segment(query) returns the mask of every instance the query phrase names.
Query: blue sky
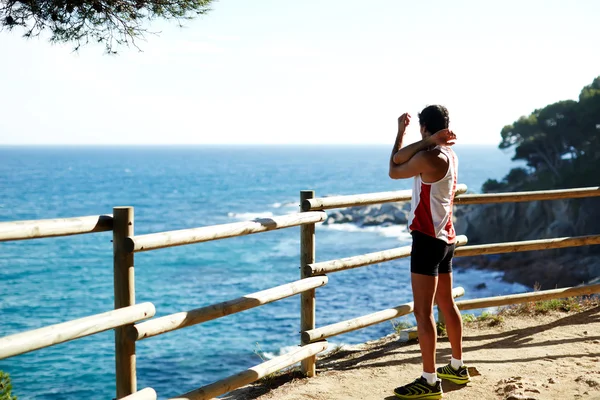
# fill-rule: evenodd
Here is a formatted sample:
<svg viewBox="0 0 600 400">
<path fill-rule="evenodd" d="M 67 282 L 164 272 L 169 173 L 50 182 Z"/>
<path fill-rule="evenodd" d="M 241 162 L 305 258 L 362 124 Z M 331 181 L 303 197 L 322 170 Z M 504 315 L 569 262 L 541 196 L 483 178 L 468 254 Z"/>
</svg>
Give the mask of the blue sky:
<svg viewBox="0 0 600 400">
<path fill-rule="evenodd" d="M 592 0 L 566 1 L 399 1 L 222 0 L 214 3 L 211 13 L 186 23 L 185 29 L 159 20 L 147 27 L 161 34 L 138 43 L 143 50 L 121 48 L 119 56 L 105 56 L 102 46 L 90 46 L 74 54 L 71 45 L 51 45 L 44 39 L 23 40 L 20 32 L 0 32 L 2 90 L 0 98 L 0 144 L 179 144 L 228 143 L 232 144 L 297 143 L 341 144 L 394 143 L 397 117 L 406 110 L 415 116 L 426 104 L 444 103 L 450 111 L 451 125 L 463 143 L 498 143 L 500 128 L 537 108 L 562 99 L 576 99 L 581 88 L 600 74 L 600 55 L 598 51 L 600 2 Z M 409 140 L 418 140 L 417 120 L 409 131 Z"/>
</svg>

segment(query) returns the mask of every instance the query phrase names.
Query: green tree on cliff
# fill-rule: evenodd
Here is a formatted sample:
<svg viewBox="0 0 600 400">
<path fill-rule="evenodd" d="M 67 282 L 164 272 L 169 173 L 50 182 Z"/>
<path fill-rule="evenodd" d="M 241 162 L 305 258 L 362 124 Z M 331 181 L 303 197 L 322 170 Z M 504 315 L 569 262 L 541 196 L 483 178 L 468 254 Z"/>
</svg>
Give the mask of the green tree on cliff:
<svg viewBox="0 0 600 400">
<path fill-rule="evenodd" d="M 12 386 L 10 380 L 10 378 L 8 374 L 3 372 L 4 371 L 0 371 L 0 400 L 17 400 L 17 397 L 11 394 L 12 390 Z"/>
<path fill-rule="evenodd" d="M 76 49 L 92 41 L 104 43 L 107 52 L 113 53 L 116 46 L 135 44 L 137 38 L 143 38 L 148 31 L 145 22 L 160 18 L 179 22 L 209 11 L 209 6 L 212 0 L 0 0 L 0 28 L 8 29 L 23 28 L 25 37 L 37 36 L 46 31 L 50 33 L 50 41 L 60 43 L 73 43 Z"/>
<path fill-rule="evenodd" d="M 600 77 L 597 77 L 591 84 L 583 88 L 577 101 L 569 100 L 561 101 L 533 111 L 529 116 L 524 116 L 502 129 L 500 149 L 515 148 L 513 160 L 522 160 L 526 162 L 530 172 L 522 168 L 514 169 L 500 182 L 493 180 L 487 180 L 482 189 L 484 192 L 499 191 L 513 189 L 525 189 L 597 185 L 600 181 L 598 166 L 600 162 Z"/>
</svg>

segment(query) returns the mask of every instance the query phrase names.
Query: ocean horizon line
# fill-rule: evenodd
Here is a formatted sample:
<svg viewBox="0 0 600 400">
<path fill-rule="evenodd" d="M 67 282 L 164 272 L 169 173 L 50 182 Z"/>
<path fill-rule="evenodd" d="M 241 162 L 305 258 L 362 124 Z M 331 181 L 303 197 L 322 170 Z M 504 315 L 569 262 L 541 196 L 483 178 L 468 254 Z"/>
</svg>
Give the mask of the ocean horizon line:
<svg viewBox="0 0 600 400">
<path fill-rule="evenodd" d="M 239 144 L 223 143 L 178 143 L 176 144 L 0 144 L 0 148 L 153 148 L 166 147 L 170 148 L 185 147 L 278 147 L 348 147 L 378 147 L 391 146 L 391 144 L 373 143 L 326 143 L 322 144 L 312 143 L 243 143 Z M 499 144 L 485 143 L 460 143 L 460 147 L 466 146 L 475 147 L 497 147 Z"/>
</svg>

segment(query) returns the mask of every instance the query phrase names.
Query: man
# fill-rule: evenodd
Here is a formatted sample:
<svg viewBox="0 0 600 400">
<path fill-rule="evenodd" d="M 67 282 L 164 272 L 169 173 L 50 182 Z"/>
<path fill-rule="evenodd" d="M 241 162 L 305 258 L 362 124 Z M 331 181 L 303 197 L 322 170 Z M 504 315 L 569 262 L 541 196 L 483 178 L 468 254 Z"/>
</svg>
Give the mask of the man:
<svg viewBox="0 0 600 400">
<path fill-rule="evenodd" d="M 443 394 L 439 377 L 464 385 L 471 380 L 462 360 L 462 319 L 452 295 L 452 259 L 454 252 L 456 236 L 452 220 L 452 208 L 457 182 L 458 162 L 455 152 L 449 147 L 455 143 L 456 137 L 449 129 L 449 118 L 447 109 L 441 105 L 427 106 L 419 115 L 419 121 L 422 140 L 403 148 L 403 138 L 411 117 L 406 112 L 398 120 L 398 132 L 390 160 L 389 175 L 392 179 L 414 178 L 409 229 L 413 238 L 411 257 L 411 276 L 414 304 L 414 314 L 416 319 L 423 366 L 423 375 L 413 382 L 395 389 L 394 394 L 401 399 L 441 399 Z M 452 350 L 451 363 L 435 370 L 435 357 L 437 334 L 433 311 L 434 298 L 445 318 L 446 327 Z"/>
</svg>

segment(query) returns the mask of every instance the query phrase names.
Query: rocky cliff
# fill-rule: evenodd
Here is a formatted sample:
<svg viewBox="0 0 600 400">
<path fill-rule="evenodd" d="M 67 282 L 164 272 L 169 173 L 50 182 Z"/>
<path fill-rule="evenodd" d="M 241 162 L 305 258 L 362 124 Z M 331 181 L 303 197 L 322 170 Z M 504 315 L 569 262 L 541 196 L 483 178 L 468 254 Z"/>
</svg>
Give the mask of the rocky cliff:
<svg viewBox="0 0 600 400">
<path fill-rule="evenodd" d="M 497 204 L 462 206 L 455 208 L 455 224 L 457 232 L 468 236 L 470 244 L 478 244 L 600 234 L 600 199 L 596 198 Z M 543 289 L 575 285 L 594 280 L 600 277 L 600 246 L 585 246 L 573 248 L 515 253 L 496 256 L 456 259 L 456 265 L 463 266 L 469 265 L 505 271 L 505 280 L 522 283 L 532 287 L 537 284 Z"/>
<path fill-rule="evenodd" d="M 457 233 L 467 235 L 470 244 L 480 244 L 596 234 L 600 234 L 600 198 L 595 198 L 463 206 L 454 207 L 455 223 Z M 515 253 L 498 256 L 487 256 L 459 258 L 455 260 L 456 266 L 494 269 L 504 271 L 505 280 L 521 283 L 533 287 L 537 284 L 543 289 L 576 285 L 600 278 L 600 246 L 585 246 L 575 248 Z M 330 212 L 324 224 L 343 223 L 353 223 L 359 226 L 388 225 L 406 225 L 410 207 L 410 203 L 387 203 L 362 207 L 354 207 Z"/>
</svg>

